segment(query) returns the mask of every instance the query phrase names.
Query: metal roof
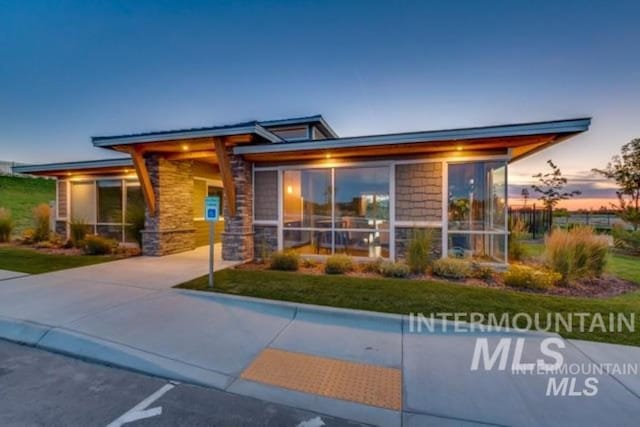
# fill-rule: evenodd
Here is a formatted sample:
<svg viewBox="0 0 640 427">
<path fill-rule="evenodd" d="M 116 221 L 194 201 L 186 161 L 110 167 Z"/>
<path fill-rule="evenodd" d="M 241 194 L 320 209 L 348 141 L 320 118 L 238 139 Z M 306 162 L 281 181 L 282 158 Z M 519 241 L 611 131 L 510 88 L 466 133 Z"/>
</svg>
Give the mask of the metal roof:
<svg viewBox="0 0 640 427">
<path fill-rule="evenodd" d="M 143 133 L 111 136 L 100 136 L 91 138 L 93 145 L 99 147 L 110 147 L 116 145 L 123 145 L 162 141 L 219 136 L 227 136 L 245 134 L 254 134 L 259 136 L 270 142 L 283 142 L 283 140 L 263 127 L 256 121 L 247 122 L 218 126 L 206 127 L 164 131 L 150 132 Z"/>
<path fill-rule="evenodd" d="M 323 117 L 322 115 L 314 115 L 311 116 L 273 120 L 262 121 L 258 122 L 263 126 L 266 127 L 273 127 L 295 125 L 299 124 L 304 125 L 314 124 L 320 128 L 327 137 L 334 138 L 338 138 L 337 134 L 330 126 Z"/>
<path fill-rule="evenodd" d="M 250 121 L 224 125 L 183 129 L 163 131 L 156 131 L 130 134 L 107 136 L 97 136 L 91 138 L 93 145 L 99 147 L 109 147 L 115 145 L 122 145 L 161 141 L 216 136 L 227 136 L 241 134 L 255 134 L 270 142 L 286 142 L 282 139 L 265 128 L 296 125 L 317 125 L 329 138 L 337 138 L 338 136 L 321 115 L 261 121 Z"/>
<path fill-rule="evenodd" d="M 57 163 L 41 164 L 14 166 L 12 170 L 16 173 L 26 173 L 24 174 L 35 173 L 77 170 L 100 168 L 132 167 L 133 163 L 131 158 L 115 158 L 111 159 L 107 159 L 87 161 L 65 162 Z"/>
<path fill-rule="evenodd" d="M 282 144 L 246 145 L 234 147 L 234 154 L 255 154 L 315 150 L 328 150 L 332 149 L 377 146 L 389 144 L 408 144 L 422 142 L 451 141 L 484 138 L 520 136 L 559 133 L 564 134 L 582 132 L 588 130 L 592 118 L 577 118 L 573 119 L 513 124 L 467 128 L 384 134 L 306 141 Z"/>
</svg>

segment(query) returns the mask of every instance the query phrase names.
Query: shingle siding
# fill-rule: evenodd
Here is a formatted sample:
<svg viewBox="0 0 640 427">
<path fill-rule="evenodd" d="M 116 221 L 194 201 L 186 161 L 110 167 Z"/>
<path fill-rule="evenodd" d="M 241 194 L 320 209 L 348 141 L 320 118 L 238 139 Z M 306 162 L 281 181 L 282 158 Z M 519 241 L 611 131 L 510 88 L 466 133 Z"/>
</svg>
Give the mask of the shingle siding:
<svg viewBox="0 0 640 427">
<path fill-rule="evenodd" d="M 396 180 L 395 184 L 396 204 L 396 221 L 442 221 L 442 165 L 439 161 L 429 163 L 402 164 L 396 165 Z"/>
</svg>

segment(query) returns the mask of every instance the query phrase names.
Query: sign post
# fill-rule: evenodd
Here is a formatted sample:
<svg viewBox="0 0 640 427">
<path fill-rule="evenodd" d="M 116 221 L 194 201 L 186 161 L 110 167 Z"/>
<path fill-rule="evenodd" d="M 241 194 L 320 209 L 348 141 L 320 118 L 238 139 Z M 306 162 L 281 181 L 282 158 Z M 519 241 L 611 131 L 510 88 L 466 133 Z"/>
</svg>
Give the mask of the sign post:
<svg viewBox="0 0 640 427">
<path fill-rule="evenodd" d="M 214 286 L 214 246 L 215 222 L 219 221 L 220 200 L 219 196 L 210 196 L 205 198 L 205 219 L 209 224 L 209 280 L 208 285 L 211 290 Z"/>
</svg>

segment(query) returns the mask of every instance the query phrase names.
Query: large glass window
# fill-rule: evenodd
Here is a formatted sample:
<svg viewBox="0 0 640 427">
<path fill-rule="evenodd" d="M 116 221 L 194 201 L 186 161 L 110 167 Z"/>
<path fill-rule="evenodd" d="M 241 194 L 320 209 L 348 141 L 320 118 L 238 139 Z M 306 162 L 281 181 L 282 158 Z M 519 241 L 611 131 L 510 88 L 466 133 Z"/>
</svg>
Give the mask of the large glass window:
<svg viewBox="0 0 640 427">
<path fill-rule="evenodd" d="M 97 182 L 97 201 L 98 223 L 111 224 L 121 224 L 123 221 L 123 216 L 122 180 L 102 180 Z"/>
<path fill-rule="evenodd" d="M 311 169 L 309 170 L 293 170 L 284 172 L 283 212 L 285 228 L 331 228 L 332 191 L 331 178 L 331 169 Z"/>
<path fill-rule="evenodd" d="M 354 256 L 373 257 L 389 257 L 389 167 L 377 167 L 343 168 L 335 169 L 335 225 L 336 229 L 335 234 L 335 252 L 343 252 Z"/>
<path fill-rule="evenodd" d="M 363 167 L 352 168 L 289 170 L 283 173 L 283 226 L 284 247 L 293 249 L 305 254 L 329 254 L 335 252 L 346 253 L 350 255 L 369 257 L 389 257 L 389 167 Z"/>
<path fill-rule="evenodd" d="M 95 189 L 95 184 L 92 180 L 88 182 L 72 182 L 71 187 L 71 221 L 82 221 L 89 224 L 94 224 L 96 220 Z"/>
<path fill-rule="evenodd" d="M 448 185 L 448 228 L 449 232 L 448 241 L 448 256 L 477 258 L 482 261 L 501 262 L 506 262 L 505 248 L 507 235 L 506 224 L 506 162 L 481 162 L 448 164 Z"/>
<path fill-rule="evenodd" d="M 82 221 L 87 224 L 92 232 L 121 241 L 135 241 L 133 237 L 129 235 L 130 224 L 144 218 L 145 203 L 138 180 L 106 179 L 71 183 L 71 201 L 71 221 Z"/>
</svg>

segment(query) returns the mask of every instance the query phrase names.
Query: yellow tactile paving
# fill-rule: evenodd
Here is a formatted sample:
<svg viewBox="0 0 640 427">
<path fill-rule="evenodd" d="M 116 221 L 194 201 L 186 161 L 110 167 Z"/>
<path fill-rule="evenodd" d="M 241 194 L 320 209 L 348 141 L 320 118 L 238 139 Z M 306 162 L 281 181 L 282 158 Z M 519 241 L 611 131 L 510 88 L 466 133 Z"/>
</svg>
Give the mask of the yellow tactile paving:
<svg viewBox="0 0 640 427">
<path fill-rule="evenodd" d="M 402 401 L 402 387 L 401 370 L 368 364 L 358 363 L 269 348 L 261 353 L 241 375 L 241 378 L 298 391 L 380 407 L 396 410 L 400 410 Z"/>
</svg>

